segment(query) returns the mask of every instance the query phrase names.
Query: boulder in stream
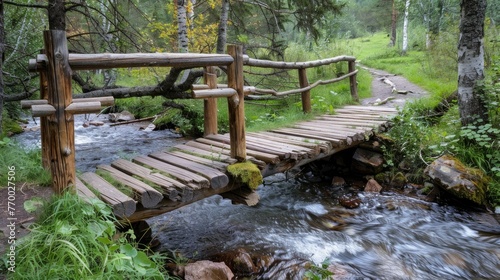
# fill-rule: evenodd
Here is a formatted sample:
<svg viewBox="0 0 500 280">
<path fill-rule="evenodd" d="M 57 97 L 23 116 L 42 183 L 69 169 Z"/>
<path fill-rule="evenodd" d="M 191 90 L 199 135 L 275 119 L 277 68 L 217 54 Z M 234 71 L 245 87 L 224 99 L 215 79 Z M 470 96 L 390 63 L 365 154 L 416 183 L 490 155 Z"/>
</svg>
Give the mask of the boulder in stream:
<svg viewBox="0 0 500 280">
<path fill-rule="evenodd" d="M 367 183 L 366 184 L 364 191 L 367 192 L 373 192 L 380 193 L 382 189 L 382 186 L 374 179 L 369 179 Z"/>
<path fill-rule="evenodd" d="M 471 201 L 479 205 L 487 206 L 487 199 L 486 197 L 489 179 L 481 170 L 467 167 L 457 159 L 449 155 L 445 155 L 432 162 L 425 170 L 425 175 L 429 177 L 435 185 L 436 185 L 447 192 L 460 199 Z"/>
<path fill-rule="evenodd" d="M 185 266 L 185 270 L 184 279 L 187 280 L 229 280 L 233 279 L 234 275 L 229 268 L 224 262 L 213 262 L 206 260 L 202 260 L 194 263 L 190 263 Z"/>
<path fill-rule="evenodd" d="M 380 173 L 383 169 L 383 162 L 384 164 L 383 155 L 380 153 L 371 151 L 366 149 L 358 148 L 355 152 L 352 159 L 351 167 L 351 171 L 355 173 L 364 174 L 376 174 Z"/>
</svg>

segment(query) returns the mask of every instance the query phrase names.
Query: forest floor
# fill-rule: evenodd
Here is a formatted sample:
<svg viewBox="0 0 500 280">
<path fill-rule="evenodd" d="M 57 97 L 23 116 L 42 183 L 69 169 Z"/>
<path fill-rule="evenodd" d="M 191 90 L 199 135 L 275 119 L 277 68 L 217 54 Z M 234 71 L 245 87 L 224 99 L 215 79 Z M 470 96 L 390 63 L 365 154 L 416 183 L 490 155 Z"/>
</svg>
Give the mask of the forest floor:
<svg viewBox="0 0 500 280">
<path fill-rule="evenodd" d="M 0 255 L 2 255 L 10 249 L 10 243 L 8 243 L 10 236 L 14 236 L 17 240 L 29 233 L 29 226 L 35 221 L 36 213 L 30 213 L 25 210 L 24 205 L 25 201 L 29 200 L 35 197 L 44 198 L 49 198 L 53 193 L 52 189 L 48 187 L 43 187 L 18 183 L 16 186 L 15 198 L 10 205 L 12 209 L 8 209 L 9 189 L 6 187 L 0 189 L 0 231 L 4 232 L 0 236 Z M 361 101 L 362 106 L 381 102 L 386 99 L 388 102 L 380 106 L 402 107 L 406 101 L 423 97 L 427 94 L 423 89 L 413 84 L 403 77 L 378 70 L 363 67 L 373 75 L 372 88 L 372 96 Z M 383 81 L 384 78 L 390 80 L 395 86 L 397 90 L 407 92 L 406 94 L 393 93 L 392 86 Z M 8 223 L 15 224 L 15 231 L 11 231 Z M 9 215 L 9 211 L 14 209 L 14 215 Z M 0 280 L 2 276 L 0 273 Z"/>
</svg>

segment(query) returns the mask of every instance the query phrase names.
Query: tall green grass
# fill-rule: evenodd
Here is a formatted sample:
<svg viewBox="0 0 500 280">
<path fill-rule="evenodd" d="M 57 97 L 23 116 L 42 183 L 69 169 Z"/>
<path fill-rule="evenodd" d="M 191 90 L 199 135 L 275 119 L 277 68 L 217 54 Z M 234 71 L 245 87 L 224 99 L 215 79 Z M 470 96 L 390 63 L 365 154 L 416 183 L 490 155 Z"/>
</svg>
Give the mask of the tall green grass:
<svg viewBox="0 0 500 280">
<path fill-rule="evenodd" d="M 47 186 L 51 184 L 51 176 L 49 172 L 42 167 L 41 153 L 41 149 L 26 149 L 22 147 L 17 143 L 9 138 L 0 139 L 0 168 L 2 171 L 0 178 L 0 186 L 5 187 L 8 183 L 8 176 L 6 176 L 8 167 L 13 167 L 15 170 L 15 182 L 25 182 L 32 183 L 44 186 Z"/>
<path fill-rule="evenodd" d="M 97 200 L 86 202 L 82 200 L 76 195 L 67 192 L 60 197 L 55 197 L 45 204 L 37 221 L 30 229 L 31 233 L 18 241 L 16 251 L 16 262 L 15 273 L 8 274 L 14 279 L 169 279 L 168 275 L 163 268 L 164 258 L 156 254 L 149 256 L 143 251 L 136 248 L 135 244 L 128 241 L 136 239 L 132 231 L 119 234 L 115 228 L 116 219 L 112 215 L 111 209 L 101 201 Z"/>
</svg>

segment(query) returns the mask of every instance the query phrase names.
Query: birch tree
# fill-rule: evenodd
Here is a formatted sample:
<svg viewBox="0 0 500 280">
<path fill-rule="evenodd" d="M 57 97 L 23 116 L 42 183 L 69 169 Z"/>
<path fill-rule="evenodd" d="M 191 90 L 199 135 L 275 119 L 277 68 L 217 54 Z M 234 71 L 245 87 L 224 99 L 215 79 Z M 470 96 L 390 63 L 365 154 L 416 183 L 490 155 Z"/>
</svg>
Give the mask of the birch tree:
<svg viewBox="0 0 500 280">
<path fill-rule="evenodd" d="M 229 4 L 229 0 L 222 0 L 221 7 L 220 20 L 218 30 L 217 43 L 216 52 L 220 54 L 225 53 L 226 44 L 227 40 L 227 30 L 228 26 L 229 8 L 230 8 Z"/>
<path fill-rule="evenodd" d="M 405 7 L 404 19 L 403 28 L 403 35 L 402 50 L 402 54 L 405 55 L 408 49 L 408 20 L 409 14 L 410 0 L 406 0 Z"/>
<path fill-rule="evenodd" d="M 458 47 L 458 102 L 462 126 L 472 124 L 476 121 L 481 120 L 485 123 L 488 119 L 488 113 L 485 107 L 484 92 L 479 85 L 484 78 L 484 26 L 486 7 L 486 0 L 461 0 L 460 7 L 461 7 L 460 32 Z"/>
<path fill-rule="evenodd" d="M 178 35 L 178 42 L 179 52 L 184 53 L 185 53 L 189 52 L 188 45 L 188 31 L 187 16 L 186 1 L 184 0 L 177 0 L 177 13 Z"/>
</svg>

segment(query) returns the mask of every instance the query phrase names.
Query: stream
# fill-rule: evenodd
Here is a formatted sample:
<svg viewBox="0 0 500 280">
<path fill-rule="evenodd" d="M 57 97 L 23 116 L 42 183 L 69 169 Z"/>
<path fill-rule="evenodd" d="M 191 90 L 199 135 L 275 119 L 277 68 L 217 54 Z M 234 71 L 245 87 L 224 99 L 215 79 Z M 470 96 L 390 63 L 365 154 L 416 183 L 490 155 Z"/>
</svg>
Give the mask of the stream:
<svg viewBox="0 0 500 280">
<path fill-rule="evenodd" d="M 266 265 L 252 279 L 302 279 L 307 261 L 319 265 L 323 262 L 334 265 L 335 271 L 334 279 L 500 279 L 500 215 L 423 201 L 417 196 L 410 196 L 394 192 L 376 194 L 347 189 L 335 189 L 327 182 L 307 181 L 287 178 L 287 174 L 278 174 L 267 178 L 258 190 L 261 200 L 255 207 L 233 205 L 230 200 L 214 196 L 149 220 L 154 234 L 161 242 L 160 251 L 175 251 L 186 257 L 194 259 L 206 259 L 222 252 L 243 249 L 252 256 L 267 257 Z M 128 158 L 172 146 L 186 140 L 171 131 L 140 131 L 140 124 L 110 127 L 107 123 L 103 126 L 84 128 L 85 116 L 78 116 L 75 123 L 77 167 L 79 171 L 91 171 L 99 164 L 108 164 L 120 157 Z M 347 209 L 339 205 L 337 197 L 347 191 L 356 191 L 361 200 L 360 208 Z M 26 147 L 40 146 L 40 131 L 29 131 L 16 136 L 16 140 Z M 30 122 L 29 127 L 37 124 Z"/>
</svg>

